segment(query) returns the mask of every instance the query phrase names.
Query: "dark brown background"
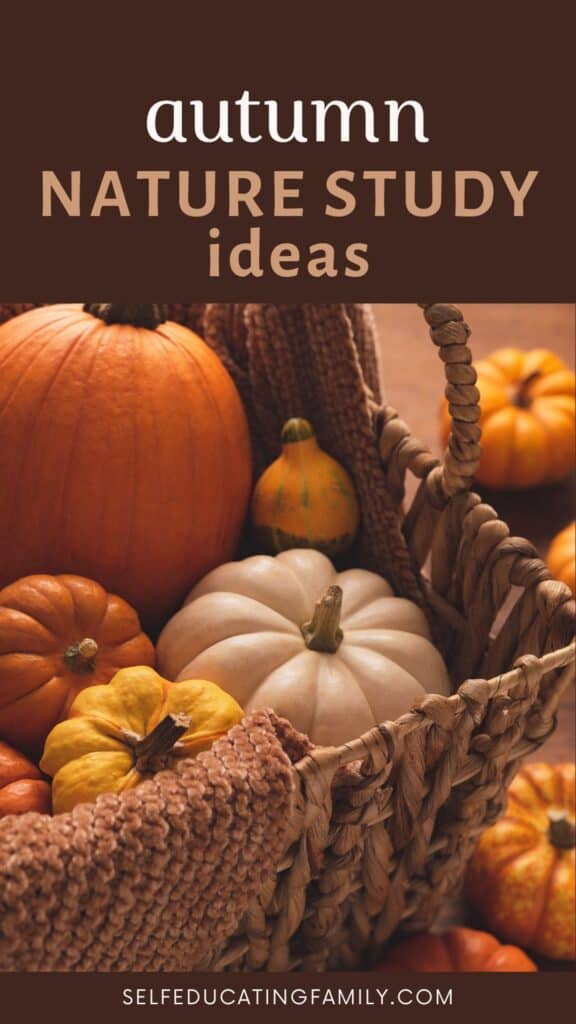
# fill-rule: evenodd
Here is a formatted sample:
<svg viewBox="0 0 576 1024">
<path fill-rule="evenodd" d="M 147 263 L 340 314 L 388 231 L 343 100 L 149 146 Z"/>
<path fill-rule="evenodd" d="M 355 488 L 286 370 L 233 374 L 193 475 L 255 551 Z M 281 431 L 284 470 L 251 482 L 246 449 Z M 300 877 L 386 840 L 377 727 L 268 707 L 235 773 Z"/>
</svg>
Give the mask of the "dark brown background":
<svg viewBox="0 0 576 1024">
<path fill-rule="evenodd" d="M 387 5 L 358 0 L 351 6 L 298 0 L 282 6 L 261 3 L 186 5 L 169 0 L 154 6 L 100 2 L 80 15 L 78 5 L 56 3 L 35 7 L 13 4 L 3 14 L 0 84 L 3 135 L 0 200 L 0 291 L 14 301 L 107 298 L 175 301 L 257 299 L 294 301 L 336 299 L 404 300 L 458 296 L 463 300 L 572 300 L 574 273 L 571 235 L 574 210 L 574 183 L 569 151 L 574 132 L 570 104 L 573 36 L 567 23 L 571 6 L 550 0 L 541 11 L 517 3 L 469 5 L 453 3 Z M 248 236 L 249 221 L 227 226 L 222 216 L 192 221 L 172 213 L 152 221 L 142 216 L 142 199 L 129 220 L 106 210 L 100 219 L 40 216 L 41 169 L 63 173 L 80 168 L 93 189 L 104 168 L 135 176 L 136 169 L 230 167 L 268 172 L 271 168 L 306 168 L 306 219 L 263 220 L 267 247 L 289 238 L 301 242 L 367 240 L 372 269 L 366 278 L 309 279 L 207 277 L 208 229 L 218 223 L 229 243 Z M 235 99 L 246 88 L 258 99 L 366 98 L 381 110 L 384 99 L 419 99 L 425 108 L 428 145 L 406 139 L 397 144 L 155 144 L 145 136 L 147 106 L 161 98 Z M 392 201 L 383 220 L 360 215 L 336 220 L 318 215 L 319 188 L 329 169 L 350 168 L 482 169 L 492 174 L 508 168 L 521 178 L 528 169 L 540 169 L 523 219 L 510 217 L 511 203 L 496 202 L 492 213 L 476 219 L 455 220 L 448 209 L 431 219 L 414 219 Z"/>
</svg>

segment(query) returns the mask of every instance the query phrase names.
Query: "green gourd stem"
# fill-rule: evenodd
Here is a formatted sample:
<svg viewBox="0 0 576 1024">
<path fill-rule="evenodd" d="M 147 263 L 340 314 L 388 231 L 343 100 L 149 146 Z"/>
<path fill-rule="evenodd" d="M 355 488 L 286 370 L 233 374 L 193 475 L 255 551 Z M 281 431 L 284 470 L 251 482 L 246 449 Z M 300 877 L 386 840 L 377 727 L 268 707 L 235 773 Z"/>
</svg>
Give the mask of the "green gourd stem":
<svg viewBox="0 0 576 1024">
<path fill-rule="evenodd" d="M 191 722 L 191 717 L 183 713 L 173 713 L 165 716 L 150 733 L 135 742 L 133 748 L 136 769 L 143 774 L 158 771 L 168 766 L 167 757 L 181 736 L 189 729 Z"/>
<path fill-rule="evenodd" d="M 554 846 L 560 849 L 573 849 L 576 845 L 576 824 L 574 819 L 569 818 L 567 812 L 563 810 L 551 810 L 548 812 L 549 824 L 548 834 L 550 843 Z"/>
<path fill-rule="evenodd" d="M 327 653 L 335 653 L 343 640 L 343 634 L 340 623 L 342 604 L 342 589 L 336 585 L 331 585 L 316 604 L 312 619 L 302 625 L 301 629 L 306 645 L 310 650 Z"/>
<path fill-rule="evenodd" d="M 315 433 L 313 428 L 309 421 L 303 418 L 291 418 L 284 424 L 281 434 L 281 441 L 283 445 L 288 444 L 295 443 L 315 438 Z"/>
<path fill-rule="evenodd" d="M 69 645 L 64 654 L 64 660 L 68 668 L 80 673 L 88 673 L 94 671 L 99 648 L 97 642 L 91 638 L 85 638 L 77 642 Z"/>
<path fill-rule="evenodd" d="M 89 313 L 107 324 L 129 324 L 136 327 L 142 327 L 150 330 L 154 330 L 167 320 L 166 306 L 159 304 L 134 304 L 112 303 L 84 303 L 83 311 Z"/>
</svg>

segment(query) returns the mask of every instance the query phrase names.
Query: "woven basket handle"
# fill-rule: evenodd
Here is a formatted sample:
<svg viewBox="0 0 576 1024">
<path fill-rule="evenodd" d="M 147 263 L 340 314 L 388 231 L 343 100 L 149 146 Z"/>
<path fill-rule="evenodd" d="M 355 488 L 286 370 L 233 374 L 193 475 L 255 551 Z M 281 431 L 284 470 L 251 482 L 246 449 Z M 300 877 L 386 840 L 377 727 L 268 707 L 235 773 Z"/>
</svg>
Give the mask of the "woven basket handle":
<svg viewBox="0 0 576 1024">
<path fill-rule="evenodd" d="M 455 306 L 448 304 L 420 304 L 429 327 L 432 340 L 439 347 L 439 354 L 444 363 L 447 384 L 445 391 L 452 422 L 441 478 L 442 487 L 448 497 L 469 489 L 480 460 L 480 393 L 476 385 L 477 375 L 472 363 L 472 355 L 467 343 L 471 332 L 460 310 Z"/>
</svg>

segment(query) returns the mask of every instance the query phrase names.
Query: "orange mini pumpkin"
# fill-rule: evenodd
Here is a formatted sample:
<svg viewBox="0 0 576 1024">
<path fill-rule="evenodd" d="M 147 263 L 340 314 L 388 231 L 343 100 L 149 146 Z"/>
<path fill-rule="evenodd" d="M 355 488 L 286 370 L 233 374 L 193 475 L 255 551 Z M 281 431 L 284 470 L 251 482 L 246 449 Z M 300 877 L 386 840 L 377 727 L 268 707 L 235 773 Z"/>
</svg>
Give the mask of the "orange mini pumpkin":
<svg viewBox="0 0 576 1024">
<path fill-rule="evenodd" d="M 534 972 L 539 969 L 522 950 L 515 946 L 503 945 L 493 936 L 487 933 L 463 927 L 456 927 L 439 934 L 423 932 L 406 939 L 393 948 L 377 969 L 384 971 L 446 972 Z"/>
<path fill-rule="evenodd" d="M 540 954 L 557 959 L 571 959 L 576 956 L 575 855 L 575 764 L 553 765 L 538 763 L 524 766 L 510 785 L 506 814 L 482 835 L 468 869 L 467 890 L 471 901 L 494 931 L 508 941 L 520 943 Z"/>
<path fill-rule="evenodd" d="M 107 683 L 120 668 L 137 665 L 154 666 L 155 654 L 151 641 L 141 630 L 138 617 L 133 608 L 117 596 L 107 593 L 98 583 L 82 577 L 37 575 L 23 578 L 0 591 L 0 737 L 34 756 L 39 755 L 46 737 L 54 725 L 64 717 L 78 692 L 90 685 Z"/>
<path fill-rule="evenodd" d="M 0 549 L 0 586 L 31 572 L 73 572 L 92 578 L 136 606 L 147 629 L 162 625 L 198 578 L 233 555 L 246 513 L 251 483 L 251 460 L 248 427 L 239 395 L 228 373 L 212 350 L 186 327 L 166 320 L 161 306 L 129 306 L 102 304 L 44 306 L 11 318 L 0 329 L 0 494 L 0 536 L 5 539 Z"/>
<path fill-rule="evenodd" d="M 552 542 L 547 555 L 547 564 L 553 576 L 567 585 L 576 595 L 576 522 L 573 522 L 555 536 Z"/>
<path fill-rule="evenodd" d="M 478 375 L 477 387 L 480 393 L 482 448 L 481 460 L 476 475 L 479 482 L 496 489 L 521 489 L 563 480 L 572 473 L 575 457 L 575 376 L 558 356 L 546 349 L 522 350 L 514 348 L 502 348 L 474 364 Z M 441 429 L 443 441 L 447 442 L 450 430 L 450 414 L 446 401 L 441 412 Z"/>
<path fill-rule="evenodd" d="M 27 758 L 4 742 L 0 741 L 0 818 L 8 815 L 21 814 L 31 811 L 42 813 L 50 813 L 51 805 L 51 794 L 50 785 L 42 779 L 40 772 Z"/>
</svg>

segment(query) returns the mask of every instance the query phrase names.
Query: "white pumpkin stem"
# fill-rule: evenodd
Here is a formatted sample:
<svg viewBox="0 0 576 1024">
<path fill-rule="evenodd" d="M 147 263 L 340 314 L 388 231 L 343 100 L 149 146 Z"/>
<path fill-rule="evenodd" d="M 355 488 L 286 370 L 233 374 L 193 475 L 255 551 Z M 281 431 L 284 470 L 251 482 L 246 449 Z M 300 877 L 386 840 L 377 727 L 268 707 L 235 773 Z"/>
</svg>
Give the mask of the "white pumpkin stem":
<svg viewBox="0 0 576 1024">
<path fill-rule="evenodd" d="M 84 638 L 78 642 L 71 644 L 66 650 L 64 654 L 64 659 L 68 667 L 77 672 L 84 673 L 88 673 L 94 671 L 96 658 L 99 650 L 97 642 L 91 638 Z"/>
<path fill-rule="evenodd" d="M 316 604 L 312 619 L 302 625 L 301 630 L 307 647 L 311 650 L 327 653 L 335 653 L 343 640 L 343 632 L 340 626 L 342 603 L 342 589 L 337 585 L 328 586 L 326 591 Z"/>
<path fill-rule="evenodd" d="M 152 731 L 134 744 L 133 749 L 136 769 L 142 773 L 152 773 L 167 767 L 167 756 L 180 738 L 189 728 L 191 723 L 191 716 L 181 713 L 174 713 L 166 716 L 158 723 Z"/>
<path fill-rule="evenodd" d="M 576 845 L 576 824 L 574 820 L 569 818 L 566 811 L 553 809 L 548 812 L 549 824 L 548 834 L 550 843 L 554 846 L 561 849 L 573 849 Z"/>
</svg>

